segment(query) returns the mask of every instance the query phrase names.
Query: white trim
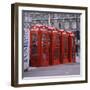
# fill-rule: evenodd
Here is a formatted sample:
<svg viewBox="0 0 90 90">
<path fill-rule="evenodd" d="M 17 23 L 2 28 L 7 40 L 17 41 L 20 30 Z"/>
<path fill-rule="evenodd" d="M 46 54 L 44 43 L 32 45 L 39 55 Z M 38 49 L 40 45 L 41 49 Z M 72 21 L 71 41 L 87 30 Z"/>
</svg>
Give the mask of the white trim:
<svg viewBox="0 0 90 90">
<path fill-rule="evenodd" d="M 18 13 L 19 18 L 17 19 L 19 19 L 18 22 L 19 20 L 18 27 L 19 25 L 18 30 L 19 31 L 18 36 L 19 37 L 18 40 L 19 38 L 18 43 L 19 50 L 18 57 L 18 66 L 19 66 L 18 70 L 18 74 L 19 80 L 18 80 L 19 82 L 17 83 L 21 84 L 36 83 L 40 83 L 51 82 L 55 82 L 70 81 L 85 80 L 85 12 L 84 10 L 80 10 L 66 9 L 62 9 L 48 8 L 33 7 L 21 7 L 21 5 L 18 9 L 19 12 Z M 79 30 L 83 33 L 80 34 L 81 41 L 80 48 L 81 46 L 80 51 L 81 49 L 80 54 L 80 71 L 81 71 L 79 76 L 77 75 L 71 76 L 73 75 L 65 76 L 55 76 L 41 77 L 35 77 L 37 78 L 33 77 L 27 78 L 22 79 L 22 10 L 33 10 L 42 11 L 46 11 L 61 12 L 75 13 L 79 13 L 83 14 L 81 16 L 81 21 L 80 26 L 81 30 Z M 46 79 L 47 78 L 49 79 Z"/>
</svg>

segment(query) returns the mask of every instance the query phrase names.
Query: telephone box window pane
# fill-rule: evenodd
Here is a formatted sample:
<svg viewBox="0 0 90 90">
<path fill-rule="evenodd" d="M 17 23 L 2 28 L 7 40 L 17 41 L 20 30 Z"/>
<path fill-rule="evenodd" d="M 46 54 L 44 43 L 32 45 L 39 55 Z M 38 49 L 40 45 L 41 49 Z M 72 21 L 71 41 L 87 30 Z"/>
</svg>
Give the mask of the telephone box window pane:
<svg viewBox="0 0 90 90">
<path fill-rule="evenodd" d="M 33 52 L 31 52 L 33 55 L 38 54 L 38 51 L 36 46 L 32 46 L 31 51 Z"/>
<path fill-rule="evenodd" d="M 64 56 L 65 58 L 68 57 L 68 38 L 66 37 L 64 37 Z"/>
<path fill-rule="evenodd" d="M 46 43 L 47 41 L 46 34 L 42 34 L 42 46 L 44 47 L 48 44 Z"/>
<path fill-rule="evenodd" d="M 57 34 L 56 39 L 56 45 L 59 46 L 60 44 L 59 34 L 58 36 Z"/>
<path fill-rule="evenodd" d="M 34 54 L 38 54 L 38 50 L 37 45 L 38 47 L 37 43 L 38 45 L 37 34 L 32 34 L 32 43 L 31 52 L 34 56 Z"/>
<path fill-rule="evenodd" d="M 54 60 L 58 60 L 59 56 L 59 49 L 57 48 L 55 48 L 54 55 Z"/>
<path fill-rule="evenodd" d="M 60 44 L 59 34 L 58 36 L 57 34 L 54 38 L 54 42 L 56 43 L 53 43 L 57 46 L 61 45 Z"/>
<path fill-rule="evenodd" d="M 47 60 L 48 56 L 48 43 L 47 34 L 43 33 L 42 36 L 42 47 L 43 45 L 42 50 L 42 54 L 43 60 Z"/>
<path fill-rule="evenodd" d="M 43 51 L 43 60 L 47 60 L 47 55 L 48 51 L 47 53 L 47 48 L 44 48 Z"/>
<path fill-rule="evenodd" d="M 36 44 L 37 40 L 37 34 L 32 34 L 32 43 L 35 44 Z"/>
</svg>

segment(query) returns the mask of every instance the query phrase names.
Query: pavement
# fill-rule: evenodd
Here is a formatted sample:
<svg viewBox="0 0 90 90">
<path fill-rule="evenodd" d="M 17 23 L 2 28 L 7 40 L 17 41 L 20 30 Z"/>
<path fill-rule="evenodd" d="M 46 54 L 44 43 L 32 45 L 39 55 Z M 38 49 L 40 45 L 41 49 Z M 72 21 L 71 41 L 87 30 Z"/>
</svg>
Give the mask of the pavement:
<svg viewBox="0 0 90 90">
<path fill-rule="evenodd" d="M 28 69 L 29 70 L 23 73 L 23 77 L 34 77 L 47 76 L 56 76 L 65 75 L 63 76 L 68 75 L 80 75 L 80 63 L 74 63 L 70 64 L 71 63 L 67 64 L 63 64 L 50 66 L 44 67 L 31 67 Z"/>
</svg>

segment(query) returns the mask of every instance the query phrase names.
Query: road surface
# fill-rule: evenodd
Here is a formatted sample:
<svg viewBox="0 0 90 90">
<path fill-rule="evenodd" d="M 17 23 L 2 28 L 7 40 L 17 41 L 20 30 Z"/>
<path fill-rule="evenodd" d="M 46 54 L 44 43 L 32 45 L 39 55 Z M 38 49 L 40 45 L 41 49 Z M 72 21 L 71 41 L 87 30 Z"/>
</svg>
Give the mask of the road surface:
<svg viewBox="0 0 90 90">
<path fill-rule="evenodd" d="M 34 77 L 47 76 L 54 76 L 67 75 L 80 75 L 80 63 L 74 63 L 72 64 L 64 64 L 56 65 L 45 67 L 30 67 L 28 71 L 26 72 L 24 72 L 23 77 Z"/>
</svg>

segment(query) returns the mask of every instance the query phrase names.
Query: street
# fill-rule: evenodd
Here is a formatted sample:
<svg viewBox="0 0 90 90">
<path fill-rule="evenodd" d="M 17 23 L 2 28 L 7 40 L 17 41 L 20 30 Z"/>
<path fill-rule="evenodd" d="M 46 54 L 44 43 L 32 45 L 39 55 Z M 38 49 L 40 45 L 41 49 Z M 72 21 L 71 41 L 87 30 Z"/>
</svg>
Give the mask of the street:
<svg viewBox="0 0 90 90">
<path fill-rule="evenodd" d="M 26 72 L 24 72 L 23 77 L 34 77 L 47 76 L 54 76 L 67 75 L 79 75 L 80 73 L 80 63 L 75 63 L 71 64 L 63 64 L 50 66 L 44 67 L 30 67 L 28 71 Z"/>
</svg>

